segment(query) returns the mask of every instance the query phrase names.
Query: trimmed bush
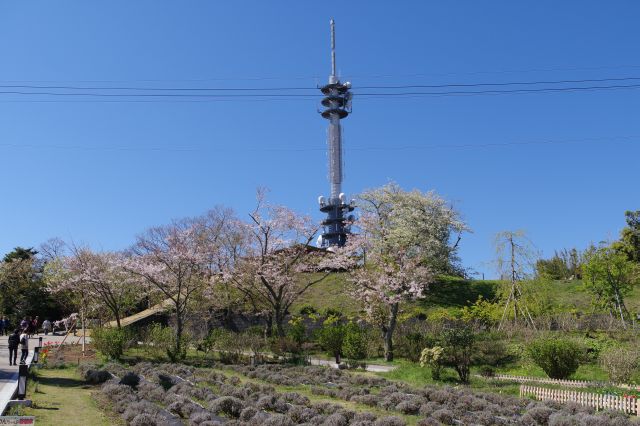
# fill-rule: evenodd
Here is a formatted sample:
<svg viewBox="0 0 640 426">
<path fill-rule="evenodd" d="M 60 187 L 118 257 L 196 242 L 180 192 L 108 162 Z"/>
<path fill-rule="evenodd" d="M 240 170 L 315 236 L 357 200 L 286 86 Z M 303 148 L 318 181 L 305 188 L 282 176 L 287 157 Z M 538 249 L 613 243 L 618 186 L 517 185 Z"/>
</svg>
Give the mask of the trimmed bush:
<svg viewBox="0 0 640 426">
<path fill-rule="evenodd" d="M 134 389 L 136 389 L 138 385 L 140 382 L 140 377 L 136 374 L 132 372 L 127 372 L 121 379 L 119 383 L 119 384 L 128 386 Z"/>
<path fill-rule="evenodd" d="M 112 378 L 111 374 L 105 370 L 89 370 L 85 372 L 84 377 L 87 382 L 91 384 L 99 384 L 103 383 Z"/>
<path fill-rule="evenodd" d="M 579 367 L 584 361 L 585 352 L 583 347 L 575 341 L 568 339 L 541 338 L 534 341 L 529 345 L 528 350 L 529 355 L 536 365 L 538 365 L 550 378 L 557 379 L 566 379 L 576 372 Z"/>
<path fill-rule="evenodd" d="M 224 414 L 231 417 L 236 418 L 240 417 L 241 412 L 245 408 L 243 402 L 239 399 L 235 397 L 231 396 L 224 396 L 219 398 L 212 401 L 210 407 L 213 412 L 217 414 Z"/>
</svg>

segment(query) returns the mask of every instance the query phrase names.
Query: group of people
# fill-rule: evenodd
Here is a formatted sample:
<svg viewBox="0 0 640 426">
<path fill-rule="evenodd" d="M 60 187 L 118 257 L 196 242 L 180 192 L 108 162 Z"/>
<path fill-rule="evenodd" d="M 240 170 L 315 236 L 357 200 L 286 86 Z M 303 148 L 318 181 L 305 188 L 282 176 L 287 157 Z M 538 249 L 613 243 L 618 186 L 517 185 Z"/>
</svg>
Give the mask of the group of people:
<svg viewBox="0 0 640 426">
<path fill-rule="evenodd" d="M 4 315 L 0 321 L 0 335 L 4 335 L 9 334 L 8 338 L 9 356 L 9 365 L 17 365 L 17 357 L 18 347 L 21 351 L 20 364 L 25 364 L 28 355 L 29 345 L 29 338 L 33 335 L 38 335 L 39 325 L 39 317 L 37 316 L 34 318 L 26 317 L 20 322 L 19 327 L 14 329 L 9 335 L 10 326 L 10 322 Z M 40 325 L 45 335 L 52 331 L 52 323 L 47 319 Z"/>
</svg>

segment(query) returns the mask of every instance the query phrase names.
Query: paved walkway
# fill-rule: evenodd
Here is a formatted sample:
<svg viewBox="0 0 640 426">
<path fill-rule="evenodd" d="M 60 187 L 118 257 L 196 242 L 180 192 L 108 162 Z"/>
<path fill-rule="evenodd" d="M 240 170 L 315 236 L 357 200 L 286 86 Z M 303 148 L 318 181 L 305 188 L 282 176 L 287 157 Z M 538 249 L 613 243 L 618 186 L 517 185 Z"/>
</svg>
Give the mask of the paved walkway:
<svg viewBox="0 0 640 426">
<path fill-rule="evenodd" d="M 396 366 L 386 365 L 366 364 L 366 371 L 373 372 L 389 372 L 394 370 L 397 368 Z M 339 368 L 338 364 L 332 361 L 321 359 L 315 358 L 311 358 L 310 361 L 311 365 L 326 366 L 334 368 Z"/>
<path fill-rule="evenodd" d="M 7 340 L 9 336 L 0 336 L 0 415 L 4 412 L 8 403 L 13 397 L 17 389 L 18 371 L 18 366 L 9 366 L 9 353 Z M 30 340 L 30 351 L 27 359 L 27 363 L 30 363 L 33 355 L 33 343 L 37 344 L 37 340 L 34 342 Z M 17 359 L 19 362 L 20 354 L 20 350 L 18 350 L 18 355 Z"/>
<path fill-rule="evenodd" d="M 13 398 L 17 388 L 18 372 L 18 366 L 10 366 L 8 357 L 9 353 L 8 348 L 8 336 L 0 336 L 0 415 L 5 411 L 7 403 Z M 29 355 L 26 362 L 30 363 L 33 356 L 33 348 L 39 345 L 39 337 L 43 337 L 43 345 L 48 342 L 59 343 L 64 339 L 64 335 L 60 336 L 50 334 L 47 336 L 40 334 L 32 337 L 29 341 Z M 77 343 L 80 336 L 75 337 L 70 334 L 65 343 Z M 20 356 L 20 350 L 18 350 L 18 361 Z"/>
</svg>

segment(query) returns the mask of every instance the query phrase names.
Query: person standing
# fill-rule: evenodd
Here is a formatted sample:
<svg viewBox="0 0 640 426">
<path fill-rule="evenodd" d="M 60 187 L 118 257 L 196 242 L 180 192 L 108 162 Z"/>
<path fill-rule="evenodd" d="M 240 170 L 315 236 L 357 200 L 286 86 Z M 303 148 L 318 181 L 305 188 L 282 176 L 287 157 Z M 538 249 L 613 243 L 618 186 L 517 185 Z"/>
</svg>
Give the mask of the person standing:
<svg viewBox="0 0 640 426">
<path fill-rule="evenodd" d="M 35 316 L 31 323 L 31 331 L 30 335 L 35 334 L 36 336 L 38 335 L 39 317 L 40 316 Z"/>
<path fill-rule="evenodd" d="M 28 345 L 29 339 L 28 330 L 26 329 L 25 328 L 20 336 L 20 347 L 21 351 L 20 364 L 25 364 L 28 354 Z"/>
<path fill-rule="evenodd" d="M 4 317 L 4 327 L 5 335 L 9 335 L 10 333 L 10 322 L 8 318 L 6 317 Z"/>
<path fill-rule="evenodd" d="M 21 322 L 20 323 L 20 329 L 23 330 L 27 329 L 30 323 L 30 320 L 25 316 Z"/>
<path fill-rule="evenodd" d="M 5 333 L 4 326 L 5 322 L 4 324 L 5 317 L 3 315 L 0 319 L 0 336 L 4 335 Z"/>
<path fill-rule="evenodd" d="M 43 331 L 46 337 L 51 330 L 52 328 L 52 325 L 49 319 L 48 318 L 44 320 L 42 324 Z"/>
<path fill-rule="evenodd" d="M 13 333 L 9 335 L 8 339 L 9 355 L 9 365 L 16 365 L 17 351 L 19 345 L 20 339 L 20 330 L 16 329 Z"/>
</svg>

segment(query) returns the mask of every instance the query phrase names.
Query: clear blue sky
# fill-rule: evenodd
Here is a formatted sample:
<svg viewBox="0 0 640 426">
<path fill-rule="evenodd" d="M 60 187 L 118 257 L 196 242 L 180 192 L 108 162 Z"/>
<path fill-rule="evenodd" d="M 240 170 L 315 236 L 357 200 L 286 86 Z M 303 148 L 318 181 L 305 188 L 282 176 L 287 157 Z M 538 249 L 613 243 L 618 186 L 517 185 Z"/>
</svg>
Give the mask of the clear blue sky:
<svg viewBox="0 0 640 426">
<path fill-rule="evenodd" d="M 333 3 L 242 1 L 112 1 L 104 2 L 68 1 L 0 2 L 0 84 L 173 87 L 312 87 L 325 82 L 329 71 L 328 22 L 332 15 L 337 21 L 338 70 L 356 86 L 530 81 L 640 77 L 638 50 L 640 3 L 635 1 L 439 2 L 337 2 Z M 270 187 L 272 200 L 321 219 L 315 199 L 327 193 L 325 144 L 326 122 L 317 113 L 319 97 L 309 100 L 187 102 L 90 102 L 86 99 L 0 94 L 0 253 L 19 245 L 33 247 L 54 236 L 104 249 L 125 249 L 144 228 L 200 213 L 217 204 L 231 206 L 242 216 L 252 208 L 256 186 Z M 350 194 L 394 180 L 405 188 L 434 189 L 455 204 L 475 232 L 462 240 L 461 253 L 465 265 L 491 276 L 492 236 L 500 230 L 523 228 L 546 256 L 563 247 L 578 247 L 619 235 L 625 209 L 640 209 L 637 167 L 640 150 L 640 88 L 607 91 L 385 99 L 354 99 L 353 114 L 345 120 L 346 166 L 345 191 Z"/>
</svg>

